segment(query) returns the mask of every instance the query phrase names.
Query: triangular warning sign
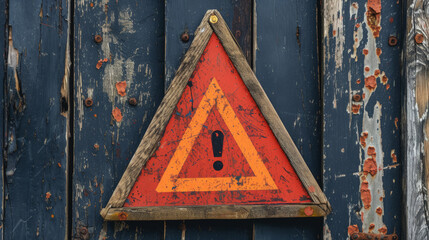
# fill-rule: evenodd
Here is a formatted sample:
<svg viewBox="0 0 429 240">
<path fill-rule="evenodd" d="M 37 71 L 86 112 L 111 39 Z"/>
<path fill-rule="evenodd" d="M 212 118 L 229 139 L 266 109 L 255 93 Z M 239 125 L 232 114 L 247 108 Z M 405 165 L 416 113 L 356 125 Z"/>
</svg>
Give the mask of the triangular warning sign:
<svg viewBox="0 0 429 240">
<path fill-rule="evenodd" d="M 107 205 L 100 213 L 105 220 L 162 220 L 185 219 L 232 219 L 288 217 L 325 216 L 330 212 L 330 205 L 305 163 L 243 55 L 221 16 L 216 10 L 209 10 L 195 33 L 195 38 L 138 148 Z"/>
</svg>

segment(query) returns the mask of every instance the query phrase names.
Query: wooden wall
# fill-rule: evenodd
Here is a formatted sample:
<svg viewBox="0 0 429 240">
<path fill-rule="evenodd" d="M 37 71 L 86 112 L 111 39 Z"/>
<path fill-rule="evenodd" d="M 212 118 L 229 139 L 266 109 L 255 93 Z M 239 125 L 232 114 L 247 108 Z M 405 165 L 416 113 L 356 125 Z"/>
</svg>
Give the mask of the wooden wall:
<svg viewBox="0 0 429 240">
<path fill-rule="evenodd" d="M 355 231 L 379 233 L 396 233 L 407 239 L 424 239 L 428 233 L 424 207 L 427 202 L 426 143 L 426 84 L 427 14 L 428 0 L 392 1 L 368 0 L 345 1 L 327 0 L 282 1 L 278 0 L 163 1 L 153 0 L 125 1 L 99 0 L 0 0 L 0 24 L 2 57 L 0 61 L 1 97 L 4 109 L 0 114 L 3 126 L 0 130 L 3 149 L 0 199 L 2 203 L 0 238 L 9 239 L 245 239 L 345 239 Z M 214 221 L 103 222 L 99 212 L 107 202 L 134 152 L 193 38 L 193 33 L 207 9 L 218 9 L 236 37 L 258 78 L 313 174 L 324 190 L 334 210 L 327 218 L 279 219 L 232 221 Z M 424 41 L 416 44 L 415 33 L 422 33 Z M 180 37 L 186 31 L 190 36 L 189 42 L 183 42 Z M 137 99 L 137 105 L 129 104 L 130 97 Z M 98 43 L 93 39 L 99 34 L 103 39 Z M 125 95 L 118 94 L 125 85 Z M 393 36 L 397 45 L 389 44 Z"/>
</svg>

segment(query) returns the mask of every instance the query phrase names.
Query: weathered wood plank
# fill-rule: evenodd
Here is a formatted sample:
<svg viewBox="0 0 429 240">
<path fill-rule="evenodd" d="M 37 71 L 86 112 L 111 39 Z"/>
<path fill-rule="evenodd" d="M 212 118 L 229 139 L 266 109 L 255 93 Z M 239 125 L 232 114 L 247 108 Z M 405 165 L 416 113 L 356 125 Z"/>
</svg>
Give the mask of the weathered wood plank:
<svg viewBox="0 0 429 240">
<path fill-rule="evenodd" d="M 429 7 L 429 1 L 425 0 L 407 0 L 403 5 L 406 16 L 406 27 L 404 37 L 404 57 L 403 93 L 402 135 L 403 155 L 405 167 L 403 180 L 404 182 L 403 202 L 406 207 L 404 210 L 404 221 L 405 239 L 429 239 L 428 218 L 428 195 L 427 191 L 429 184 L 429 142 L 427 139 L 429 132 L 429 122 L 427 115 L 429 98 L 428 85 L 429 82 L 428 75 L 429 70 L 428 65 L 429 61 L 428 56 L 429 51 L 428 44 L 429 30 L 428 25 L 429 19 L 429 15 L 427 11 Z"/>
<path fill-rule="evenodd" d="M 263 1 L 255 0 L 256 40 L 255 73 L 282 121 L 306 163 L 317 180 L 321 182 L 321 139 L 320 84 L 318 78 L 317 31 L 317 5 L 316 1 L 301 1 L 297 2 L 285 1 Z M 306 219 L 302 221 L 280 219 L 278 220 L 255 221 L 255 239 L 277 239 L 283 236 L 295 235 L 299 239 L 314 239 L 321 234 L 322 228 L 320 219 Z M 309 222 L 309 224 L 301 225 L 297 223 Z M 290 227 L 280 227 L 281 225 Z"/>
<path fill-rule="evenodd" d="M 1 162 L 0 167 L 0 205 L 0 223 L 0 240 L 4 239 L 4 194 L 5 188 L 4 175 L 4 171 L 5 158 L 6 154 L 4 128 L 6 120 L 5 115 L 6 117 L 5 104 L 6 102 L 4 97 L 5 95 L 5 85 L 7 77 L 7 58 L 8 34 L 7 27 L 8 25 L 6 15 L 7 17 L 7 9 L 6 0 L 0 0 L 0 18 L 0 52 L 1 50 L 0 59 L 0 83 L 1 81 L 0 90 L 0 94 L 1 104 L 3 108 L 0 112 L 0 146 L 2 147 L 0 159 Z"/>
<path fill-rule="evenodd" d="M 212 9 L 217 9 L 222 15 L 233 32 L 240 31 L 239 43 L 244 52 L 252 52 L 252 37 L 250 29 L 252 29 L 252 22 L 250 18 L 252 11 L 250 7 L 253 1 L 243 0 L 231 0 L 211 1 L 191 0 L 173 1 L 167 0 L 165 7 L 165 35 L 166 41 L 165 64 L 165 86 L 168 87 L 175 74 L 176 70 L 179 66 L 194 37 L 194 32 L 207 10 Z M 166 239 L 177 239 L 183 237 L 187 239 L 215 239 L 220 237 L 224 239 L 247 239 L 251 238 L 252 230 L 252 225 L 250 221 L 229 220 L 226 224 L 221 221 L 211 220 L 200 220 L 196 221 L 166 221 Z M 180 37 L 183 32 L 188 32 L 190 38 L 187 44 L 181 41 Z"/>
<path fill-rule="evenodd" d="M 75 75 L 74 162 L 73 185 L 73 237 L 87 239 L 111 238 L 122 239 L 138 238 L 143 239 L 159 239 L 163 237 L 164 222 L 137 223 L 123 222 L 108 223 L 103 221 L 100 211 L 106 204 L 123 174 L 160 102 L 164 93 L 164 1 L 144 0 L 146 1 L 106 1 L 100 2 L 76 1 L 75 12 Z M 93 105 L 86 108 L 85 102 L 86 98 L 92 98 Z M 99 44 L 94 41 L 96 34 L 103 38 Z M 135 98 L 137 104 L 135 106 L 129 103 L 130 98 Z"/>
<path fill-rule="evenodd" d="M 141 208 L 135 207 L 114 208 L 110 209 L 105 218 L 107 220 L 111 220 L 115 221 L 122 220 L 134 221 L 139 220 L 170 220 L 181 219 L 185 220 L 202 219 L 247 219 L 270 218 L 299 217 L 319 217 L 327 214 L 323 207 L 316 206 L 312 204 L 292 204 L 285 206 L 272 204 L 274 205 L 228 205 L 194 206 L 185 206 L 178 208 L 174 206 L 150 207 Z M 310 205 L 314 213 L 310 216 L 309 216 L 304 212 Z"/>
<path fill-rule="evenodd" d="M 389 37 L 401 38 L 401 5 L 396 1 L 363 0 L 350 2 L 331 0 L 325 0 L 323 11 L 323 70 L 323 170 L 324 190 L 333 208 L 333 212 L 325 219 L 324 232 L 324 239 L 345 239 L 354 232 L 391 233 L 396 232 L 399 236 L 402 232 L 401 219 L 401 157 L 399 120 L 401 116 L 400 109 L 401 100 L 400 63 L 401 49 L 400 44 L 389 46 Z"/>
<path fill-rule="evenodd" d="M 63 108 L 64 103 L 61 89 L 63 85 L 68 85 L 63 80 L 66 74 L 67 61 L 68 17 L 68 1 L 9 1 L 9 46 L 5 103 L 7 140 L 6 146 L 7 150 L 5 183 L 6 187 L 5 217 L 3 228 L 5 239 L 63 239 L 66 235 L 66 206 L 67 200 L 66 189 L 67 143 L 67 107 Z"/>
</svg>

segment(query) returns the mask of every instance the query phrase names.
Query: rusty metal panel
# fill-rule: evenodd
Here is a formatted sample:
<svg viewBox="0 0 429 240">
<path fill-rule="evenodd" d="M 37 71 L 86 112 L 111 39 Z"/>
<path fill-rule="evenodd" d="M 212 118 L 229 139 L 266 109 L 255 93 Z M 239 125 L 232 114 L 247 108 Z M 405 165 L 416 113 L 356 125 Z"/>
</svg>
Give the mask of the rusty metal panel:
<svg viewBox="0 0 429 240">
<path fill-rule="evenodd" d="M 384 234 L 391 233 L 401 234 L 401 172 L 402 166 L 400 146 L 400 136 L 401 76 L 400 72 L 401 56 L 401 6 L 398 1 L 382 1 L 378 0 L 358 1 L 346 1 L 325 0 L 323 12 L 323 78 L 323 158 L 324 190 L 333 207 L 333 213 L 326 218 L 324 228 L 324 239 L 344 239 L 357 232 Z"/>
</svg>

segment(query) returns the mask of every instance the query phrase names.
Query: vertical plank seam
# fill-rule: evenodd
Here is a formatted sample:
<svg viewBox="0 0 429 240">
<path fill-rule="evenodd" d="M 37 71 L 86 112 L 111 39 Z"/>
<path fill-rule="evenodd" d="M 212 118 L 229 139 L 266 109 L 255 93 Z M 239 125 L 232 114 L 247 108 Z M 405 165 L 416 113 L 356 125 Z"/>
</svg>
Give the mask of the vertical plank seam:
<svg viewBox="0 0 429 240">
<path fill-rule="evenodd" d="M 7 96 L 7 68 L 8 46 L 8 37 L 9 33 L 8 29 L 9 23 L 9 0 L 5 0 L 4 6 L 5 10 L 5 22 L 3 23 L 5 28 L 4 37 L 4 53 L 3 58 L 4 62 L 3 85 L 3 118 L 2 127 L 3 133 L 2 140 L 3 138 L 2 149 L 2 170 L 1 175 L 2 187 L 1 220 L 1 224 L 2 226 L 0 235 L 1 239 L 4 239 L 4 230 L 5 208 L 5 199 L 6 201 L 5 195 L 6 191 L 5 190 L 5 182 L 6 170 L 5 165 L 7 158 L 7 133 L 6 135 L 7 127 L 7 103 L 8 105 Z"/>
<path fill-rule="evenodd" d="M 74 7 L 75 3 L 74 0 L 68 0 L 68 31 L 66 53 L 66 59 L 68 55 L 69 63 L 70 61 L 69 70 L 68 94 L 67 98 L 68 104 L 68 116 L 66 132 L 67 136 L 67 161 L 66 174 L 67 172 L 66 181 L 66 193 L 67 197 L 66 210 L 66 239 L 72 239 L 73 233 L 72 229 L 73 223 L 73 213 L 72 215 L 73 203 L 72 199 L 73 193 L 73 171 L 74 149 L 74 68 L 74 12 Z"/>
</svg>

